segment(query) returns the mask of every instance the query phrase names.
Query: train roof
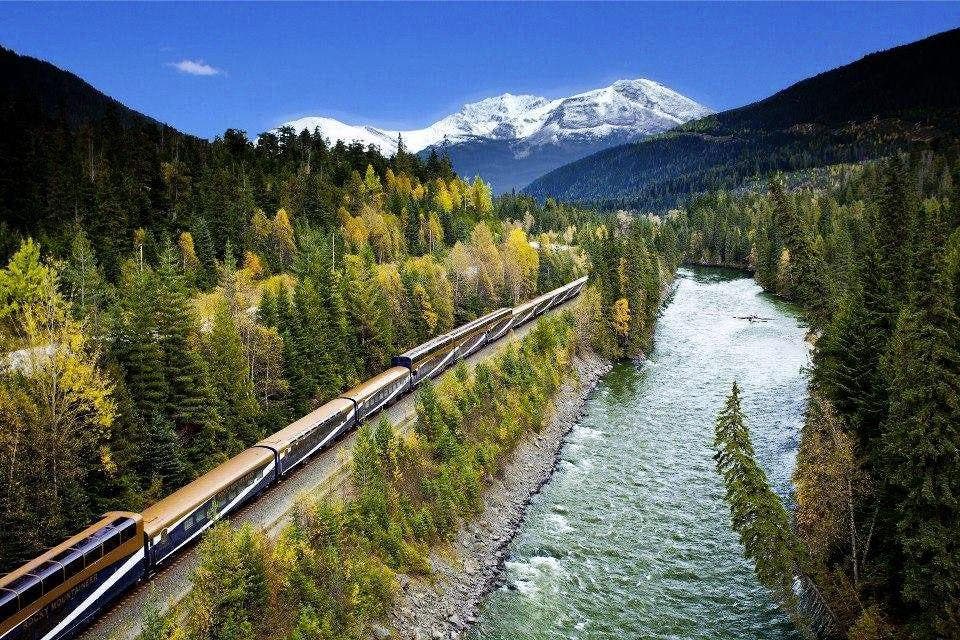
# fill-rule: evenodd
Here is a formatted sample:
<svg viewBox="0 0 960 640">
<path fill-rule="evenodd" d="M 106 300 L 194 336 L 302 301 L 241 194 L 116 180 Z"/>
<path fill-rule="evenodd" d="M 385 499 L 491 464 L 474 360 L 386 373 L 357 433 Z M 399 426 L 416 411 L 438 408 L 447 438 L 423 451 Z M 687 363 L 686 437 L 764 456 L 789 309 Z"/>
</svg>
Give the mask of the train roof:
<svg viewBox="0 0 960 640">
<path fill-rule="evenodd" d="M 396 358 L 406 358 L 412 360 L 443 347 L 453 339 L 449 333 L 444 333 L 433 338 L 424 343 L 420 344 L 401 354 Z"/>
<path fill-rule="evenodd" d="M 363 382 L 341 394 L 341 398 L 348 398 L 353 400 L 359 402 L 375 393 L 386 385 L 410 375 L 407 367 L 395 366 L 368 380 Z"/>
<path fill-rule="evenodd" d="M 501 308 L 455 328 L 446 334 L 453 339 L 469 333 L 479 328 L 496 321 L 512 313 L 512 309 L 508 308 Z"/>
<path fill-rule="evenodd" d="M 538 303 L 539 298 L 538 298 L 522 303 L 511 309 L 513 315 L 517 315 L 525 311 L 530 308 L 535 307 Z"/>
<path fill-rule="evenodd" d="M 225 462 L 163 499 L 145 509 L 143 515 L 145 532 L 152 537 L 214 496 L 233 482 L 262 465 L 273 460 L 273 452 L 267 449 L 255 446 L 244 451 Z"/>
<path fill-rule="evenodd" d="M 91 535 L 113 523 L 118 518 L 128 518 L 138 523 L 142 520 L 141 515 L 137 513 L 120 511 L 113 511 L 107 513 L 99 520 L 56 546 L 51 548 L 23 565 L 0 578 L 0 588 L 3 588 L 18 578 L 30 572 L 62 552 L 88 539 Z"/>
<path fill-rule="evenodd" d="M 351 400 L 342 398 L 335 398 L 275 433 L 260 441 L 257 445 L 272 447 L 278 449 L 295 440 L 305 433 L 310 431 L 323 422 L 339 413 L 345 409 L 351 409 L 355 406 Z"/>
</svg>

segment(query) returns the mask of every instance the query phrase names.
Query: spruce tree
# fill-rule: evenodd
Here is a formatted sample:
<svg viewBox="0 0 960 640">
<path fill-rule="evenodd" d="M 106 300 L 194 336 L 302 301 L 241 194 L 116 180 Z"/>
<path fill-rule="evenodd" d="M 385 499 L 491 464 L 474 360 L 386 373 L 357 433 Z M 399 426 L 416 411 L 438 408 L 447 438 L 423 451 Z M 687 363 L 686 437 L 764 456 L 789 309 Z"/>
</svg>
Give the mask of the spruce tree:
<svg viewBox="0 0 960 640">
<path fill-rule="evenodd" d="M 164 353 L 156 337 L 156 321 L 150 301 L 156 294 L 156 280 L 149 270 L 135 267 L 135 271 L 129 275 L 120 290 L 118 303 L 112 314 L 112 338 L 111 343 L 114 356 L 124 369 L 126 384 L 139 419 L 145 421 L 156 413 L 164 410 L 169 392 L 169 388 L 164 369 Z"/>
<path fill-rule="evenodd" d="M 163 352 L 164 375 L 169 389 L 165 412 L 175 423 L 179 432 L 183 433 L 199 431 L 205 444 L 198 444 L 195 453 L 195 459 L 204 457 L 213 445 L 214 433 L 219 431 L 218 417 L 215 413 L 208 373 L 199 349 L 199 338 L 195 313 L 189 299 L 185 284 L 176 266 L 175 256 L 171 247 L 167 246 L 160 254 L 160 263 L 156 273 L 157 282 L 156 295 L 153 301 L 156 321 L 157 342 Z"/>
<path fill-rule="evenodd" d="M 257 421 L 260 411 L 254 395 L 250 372 L 241 337 L 228 304 L 224 304 L 216 311 L 210 331 L 205 337 L 205 352 L 214 400 L 224 431 L 224 437 L 230 442 L 248 446 L 262 436 L 257 427 Z"/>
<path fill-rule="evenodd" d="M 793 585 L 800 557 L 800 546 L 792 529 L 788 511 L 771 487 L 765 474 L 755 460 L 755 454 L 741 405 L 739 386 L 734 382 L 723 408 L 716 419 L 715 427 L 716 467 L 726 486 L 726 498 L 730 508 L 733 529 L 738 532 L 746 557 L 754 561 L 755 571 L 759 581 L 776 596 L 782 607 L 800 623 L 798 604 Z"/>
<path fill-rule="evenodd" d="M 145 478 L 152 478 L 157 481 L 164 490 L 169 491 L 177 489 L 187 480 L 183 449 L 174 430 L 173 424 L 161 412 L 155 411 L 146 421 L 146 438 L 143 445 L 142 468 Z"/>
<path fill-rule="evenodd" d="M 939 250 L 943 242 L 942 226 L 935 210 L 922 217 L 915 258 L 916 270 L 915 289 L 898 320 L 887 362 L 890 373 L 890 408 L 885 424 L 879 477 L 884 481 L 881 523 L 886 525 L 880 533 L 895 542 L 891 566 L 899 602 L 916 638 L 939 638 L 955 632 L 960 598 L 960 457 L 960 323 L 955 310 L 953 285 L 945 275 Z"/>
</svg>

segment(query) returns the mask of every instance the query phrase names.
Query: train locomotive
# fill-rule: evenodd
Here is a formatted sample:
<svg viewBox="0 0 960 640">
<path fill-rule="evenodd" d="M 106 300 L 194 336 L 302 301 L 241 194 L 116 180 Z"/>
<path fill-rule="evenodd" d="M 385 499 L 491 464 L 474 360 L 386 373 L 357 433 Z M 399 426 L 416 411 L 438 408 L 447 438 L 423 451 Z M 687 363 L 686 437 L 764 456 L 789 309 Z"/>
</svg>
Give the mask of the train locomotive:
<svg viewBox="0 0 960 640">
<path fill-rule="evenodd" d="M 586 282 L 585 276 L 518 306 L 496 310 L 393 358 L 393 367 L 360 384 L 227 461 L 140 513 L 109 512 L 99 521 L 0 579 L 0 640 L 64 640 L 74 637 L 133 584 L 147 580 L 217 521 L 238 511 L 317 453 L 427 379 L 435 378 L 459 361 L 557 305 L 578 295 Z"/>
</svg>

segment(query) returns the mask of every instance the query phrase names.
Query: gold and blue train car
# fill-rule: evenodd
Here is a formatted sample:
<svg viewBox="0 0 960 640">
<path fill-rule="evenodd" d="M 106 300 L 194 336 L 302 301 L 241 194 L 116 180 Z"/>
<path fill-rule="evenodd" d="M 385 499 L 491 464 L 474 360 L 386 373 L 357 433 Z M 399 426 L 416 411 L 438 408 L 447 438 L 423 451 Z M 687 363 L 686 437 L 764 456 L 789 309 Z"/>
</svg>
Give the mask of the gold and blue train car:
<svg viewBox="0 0 960 640">
<path fill-rule="evenodd" d="M 395 366 L 404 367 L 409 371 L 411 388 L 415 387 L 420 384 L 423 380 L 437 376 L 447 367 L 455 355 L 455 350 L 451 348 L 451 339 L 449 335 L 443 334 L 394 357 L 392 362 Z"/>
<path fill-rule="evenodd" d="M 336 398 L 294 422 L 280 431 L 260 441 L 257 446 L 273 451 L 279 475 L 284 475 L 316 453 L 334 442 L 354 425 L 356 418 L 355 404 L 350 399 Z"/>
<path fill-rule="evenodd" d="M 275 453 L 267 448 L 255 446 L 244 451 L 182 488 L 146 509 L 143 513 L 143 524 L 147 545 L 149 567 L 156 569 L 217 521 L 235 511 L 261 493 L 276 479 Z"/>
<path fill-rule="evenodd" d="M 504 308 L 492 312 L 465 324 L 453 330 L 448 333 L 457 350 L 453 360 L 460 360 L 472 354 L 490 342 L 490 335 L 501 327 L 509 323 L 513 312 L 510 308 Z"/>
<path fill-rule="evenodd" d="M 343 393 L 340 398 L 353 402 L 356 410 L 357 423 L 367 418 L 372 414 L 392 404 L 397 398 L 410 389 L 411 371 L 405 367 L 395 366 Z"/>
<path fill-rule="evenodd" d="M 143 521 L 140 514 L 125 512 L 109 512 L 96 523 L 0 579 L 0 640 L 58 640 L 71 637 L 89 623 L 131 585 L 143 578 L 147 570 L 144 548 Z"/>
</svg>

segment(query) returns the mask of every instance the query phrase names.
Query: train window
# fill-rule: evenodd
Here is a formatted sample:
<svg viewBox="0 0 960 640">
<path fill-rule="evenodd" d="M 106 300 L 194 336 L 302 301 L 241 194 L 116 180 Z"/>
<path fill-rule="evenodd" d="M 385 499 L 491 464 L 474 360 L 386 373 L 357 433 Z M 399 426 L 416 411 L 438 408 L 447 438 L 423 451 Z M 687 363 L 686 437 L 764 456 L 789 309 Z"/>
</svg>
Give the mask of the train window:
<svg viewBox="0 0 960 640">
<path fill-rule="evenodd" d="M 104 538 L 102 545 L 103 549 L 103 554 L 106 555 L 119 547 L 121 543 L 120 538 L 120 532 L 115 529 Z"/>
<path fill-rule="evenodd" d="M 42 595 L 42 585 L 41 581 L 38 577 L 31 575 L 26 575 L 18 578 L 6 586 L 8 589 L 15 590 L 19 595 L 20 609 L 26 608 Z"/>
<path fill-rule="evenodd" d="M 11 617 L 18 612 L 19 608 L 17 594 L 15 591 L 0 588 L 0 621 L 3 621 Z"/>
<path fill-rule="evenodd" d="M 83 553 L 74 548 L 69 548 L 59 553 L 52 559 L 63 566 L 65 581 L 84 569 Z"/>
<path fill-rule="evenodd" d="M 58 563 L 51 561 L 46 561 L 33 572 L 42 580 L 44 595 L 50 592 L 64 583 L 64 577 L 62 568 Z"/>
<path fill-rule="evenodd" d="M 84 554 L 84 562 L 86 567 L 89 567 L 103 557 L 103 549 L 99 537 L 91 537 L 79 544 L 78 548 L 82 550 Z"/>
<path fill-rule="evenodd" d="M 120 532 L 120 540 L 121 544 L 128 542 L 136 536 L 137 531 L 136 522 L 128 518 L 124 518 L 122 519 L 118 519 L 114 521 L 114 526 L 118 528 Z"/>
</svg>

